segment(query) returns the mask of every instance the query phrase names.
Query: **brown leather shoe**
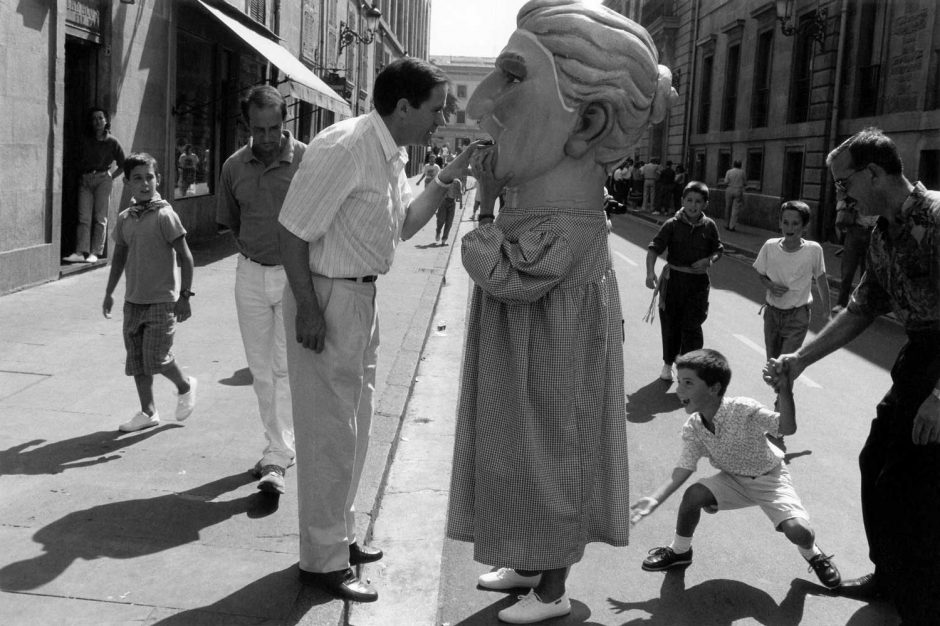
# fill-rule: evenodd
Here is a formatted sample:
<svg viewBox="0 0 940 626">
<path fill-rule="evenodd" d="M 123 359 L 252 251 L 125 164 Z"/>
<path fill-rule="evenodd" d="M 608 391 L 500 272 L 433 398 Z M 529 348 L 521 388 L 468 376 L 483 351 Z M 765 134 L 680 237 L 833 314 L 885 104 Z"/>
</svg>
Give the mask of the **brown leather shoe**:
<svg viewBox="0 0 940 626">
<path fill-rule="evenodd" d="M 368 546 L 360 546 L 357 541 L 349 545 L 349 561 L 352 566 L 378 561 L 383 557 L 383 552 L 379 549 Z"/>
<path fill-rule="evenodd" d="M 322 573 L 310 572 L 300 569 L 299 576 L 301 583 L 318 587 L 336 597 L 341 599 L 359 602 L 375 602 L 378 598 L 378 594 L 372 586 L 358 578 L 350 567 L 346 569 Z"/>
</svg>

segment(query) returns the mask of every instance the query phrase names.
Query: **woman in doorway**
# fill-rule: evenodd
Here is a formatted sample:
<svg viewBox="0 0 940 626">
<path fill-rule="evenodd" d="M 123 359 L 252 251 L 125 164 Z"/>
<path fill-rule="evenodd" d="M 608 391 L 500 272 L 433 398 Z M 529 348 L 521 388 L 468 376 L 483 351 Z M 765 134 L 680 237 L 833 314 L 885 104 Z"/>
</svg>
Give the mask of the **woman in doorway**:
<svg viewBox="0 0 940 626">
<path fill-rule="evenodd" d="M 88 125 L 80 146 L 78 166 L 80 177 L 78 200 L 78 225 L 76 231 L 75 252 L 63 258 L 66 263 L 95 263 L 103 253 L 113 180 L 122 175 L 125 154 L 120 142 L 110 134 L 110 117 L 104 109 L 96 107 L 90 109 L 86 118 Z M 116 164 L 116 169 L 110 169 Z"/>
</svg>

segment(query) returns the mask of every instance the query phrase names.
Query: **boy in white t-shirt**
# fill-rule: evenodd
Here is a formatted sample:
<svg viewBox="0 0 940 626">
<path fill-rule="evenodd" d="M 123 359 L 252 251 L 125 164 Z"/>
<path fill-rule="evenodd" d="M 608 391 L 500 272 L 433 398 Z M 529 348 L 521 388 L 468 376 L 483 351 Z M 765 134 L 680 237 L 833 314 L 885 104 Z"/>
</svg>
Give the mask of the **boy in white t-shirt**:
<svg viewBox="0 0 940 626">
<path fill-rule="evenodd" d="M 783 237 L 769 239 L 763 245 L 753 265 L 766 289 L 764 312 L 764 327 L 765 347 L 768 359 L 794 352 L 801 347 L 809 328 L 811 305 L 813 301 L 811 289 L 814 278 L 822 301 L 822 309 L 828 320 L 830 313 L 830 296 L 822 247 L 816 242 L 803 239 L 804 230 L 809 223 L 811 215 L 808 205 L 800 201 L 788 201 L 781 206 L 780 226 Z"/>
</svg>

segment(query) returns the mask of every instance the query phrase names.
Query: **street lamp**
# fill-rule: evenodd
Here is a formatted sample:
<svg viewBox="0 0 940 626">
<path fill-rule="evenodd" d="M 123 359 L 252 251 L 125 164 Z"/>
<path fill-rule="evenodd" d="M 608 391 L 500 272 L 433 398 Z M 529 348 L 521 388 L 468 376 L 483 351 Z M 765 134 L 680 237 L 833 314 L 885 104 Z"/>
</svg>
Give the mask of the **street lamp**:
<svg viewBox="0 0 940 626">
<path fill-rule="evenodd" d="M 820 45 L 824 44 L 826 33 L 826 24 L 827 12 L 826 8 L 818 8 L 813 11 L 808 19 L 801 19 L 797 25 L 791 24 L 791 19 L 795 0 L 776 0 L 776 10 L 777 18 L 780 22 L 781 31 L 783 35 L 788 37 L 798 34 L 813 37 Z"/>
<path fill-rule="evenodd" d="M 353 30 L 344 22 L 340 21 L 339 44 L 338 50 L 341 54 L 343 49 L 355 42 L 366 45 L 370 45 L 374 40 L 376 30 L 380 19 L 382 15 L 381 11 L 367 3 L 364 3 L 365 11 L 364 16 L 366 24 L 366 33 L 362 34 Z"/>
</svg>

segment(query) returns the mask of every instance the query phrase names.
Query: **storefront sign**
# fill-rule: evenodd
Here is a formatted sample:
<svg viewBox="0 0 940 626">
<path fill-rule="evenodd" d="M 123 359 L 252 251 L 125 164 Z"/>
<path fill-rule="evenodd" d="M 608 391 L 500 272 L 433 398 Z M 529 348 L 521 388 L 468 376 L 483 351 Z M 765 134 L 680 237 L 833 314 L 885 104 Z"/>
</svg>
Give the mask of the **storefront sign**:
<svg viewBox="0 0 940 626">
<path fill-rule="evenodd" d="M 69 33 L 83 38 L 101 42 L 101 13 L 100 0 L 66 0 L 66 25 Z"/>
</svg>

